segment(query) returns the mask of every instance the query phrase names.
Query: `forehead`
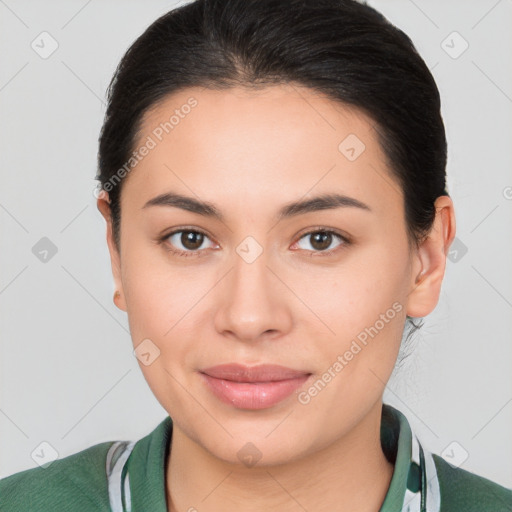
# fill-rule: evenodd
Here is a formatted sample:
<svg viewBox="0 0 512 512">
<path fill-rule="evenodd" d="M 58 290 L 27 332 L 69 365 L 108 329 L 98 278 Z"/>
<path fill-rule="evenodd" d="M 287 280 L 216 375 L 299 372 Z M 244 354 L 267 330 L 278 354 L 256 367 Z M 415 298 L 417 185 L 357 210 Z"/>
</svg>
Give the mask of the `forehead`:
<svg viewBox="0 0 512 512">
<path fill-rule="evenodd" d="M 377 211 L 395 203 L 399 211 L 402 204 L 402 191 L 387 169 L 386 158 L 378 141 L 373 120 L 359 110 L 343 105 L 307 88 L 286 84 L 252 90 L 237 87 L 223 90 L 188 88 L 168 96 L 145 113 L 134 149 L 140 149 L 144 144 L 152 146 L 128 177 L 133 186 L 127 186 L 126 195 L 136 190 L 140 204 L 168 189 L 199 195 L 203 198 L 231 204 L 243 195 L 245 204 L 260 202 L 260 209 L 273 202 L 279 203 L 311 193 L 342 192 L 372 204 Z"/>
</svg>

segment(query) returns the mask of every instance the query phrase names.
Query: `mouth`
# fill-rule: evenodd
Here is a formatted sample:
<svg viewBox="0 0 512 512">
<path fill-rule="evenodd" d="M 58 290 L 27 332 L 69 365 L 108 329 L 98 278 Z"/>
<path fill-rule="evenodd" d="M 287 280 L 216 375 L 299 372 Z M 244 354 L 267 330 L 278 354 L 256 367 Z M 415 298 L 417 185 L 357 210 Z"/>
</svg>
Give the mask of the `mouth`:
<svg viewBox="0 0 512 512">
<path fill-rule="evenodd" d="M 247 366 L 235 363 L 231 363 L 208 368 L 198 371 L 210 392 L 218 399 L 236 408 L 255 410 L 268 408 L 284 400 L 307 381 L 312 374 L 307 372 L 277 365 L 269 365 Z"/>
</svg>

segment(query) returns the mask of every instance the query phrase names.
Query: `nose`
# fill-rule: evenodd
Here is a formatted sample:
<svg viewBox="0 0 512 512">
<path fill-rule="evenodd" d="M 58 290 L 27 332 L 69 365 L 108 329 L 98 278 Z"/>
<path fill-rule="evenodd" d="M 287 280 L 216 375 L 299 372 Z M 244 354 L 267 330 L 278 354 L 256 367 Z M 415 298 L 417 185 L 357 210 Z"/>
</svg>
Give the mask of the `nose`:
<svg viewBox="0 0 512 512">
<path fill-rule="evenodd" d="M 233 256 L 233 266 L 218 287 L 217 301 L 217 308 L 215 314 L 215 327 L 219 333 L 237 340 L 247 342 L 254 342 L 263 338 L 272 338 L 277 337 L 289 331 L 292 325 L 292 292 L 282 283 L 287 281 L 271 267 L 267 253 L 263 252 L 253 261 L 237 254 Z"/>
</svg>

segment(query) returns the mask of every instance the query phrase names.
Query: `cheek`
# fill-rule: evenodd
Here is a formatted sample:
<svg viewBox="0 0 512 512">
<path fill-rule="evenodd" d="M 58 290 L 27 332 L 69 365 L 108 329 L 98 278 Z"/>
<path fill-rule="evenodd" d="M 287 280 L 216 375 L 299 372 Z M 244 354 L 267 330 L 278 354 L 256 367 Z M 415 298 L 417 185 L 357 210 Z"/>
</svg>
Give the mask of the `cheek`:
<svg viewBox="0 0 512 512">
<path fill-rule="evenodd" d="M 336 435 L 336 425 L 347 417 L 356 418 L 362 409 L 369 407 L 381 396 L 395 365 L 399 350 L 405 317 L 405 309 L 401 292 L 403 288 L 403 277 L 401 272 L 396 270 L 396 266 L 406 262 L 397 262 L 396 255 L 391 252 L 379 250 L 376 246 L 369 254 L 359 254 L 357 265 L 340 266 L 337 270 L 331 269 L 323 287 L 315 286 L 309 279 L 304 282 L 304 289 L 298 293 L 307 293 L 308 304 L 322 322 L 310 314 L 304 325 L 311 339 L 315 340 L 313 359 L 318 372 L 318 378 L 300 397 L 299 403 L 304 405 L 304 410 L 322 424 L 325 436 Z M 320 327 L 322 334 L 318 334 Z"/>
<path fill-rule="evenodd" d="M 200 352 L 199 341 L 201 336 L 195 336 L 192 332 L 196 325 L 195 320 L 201 306 L 200 301 L 207 291 L 208 284 L 204 277 L 199 278 L 185 269 L 165 263 L 163 258 L 155 259 L 149 264 L 139 255 L 132 252 L 123 262 L 125 273 L 123 283 L 126 293 L 127 309 L 130 331 L 134 348 L 147 346 L 152 359 L 150 364 L 144 364 L 143 358 L 139 360 L 139 366 L 149 386 L 160 403 L 167 411 L 174 411 L 186 410 L 189 405 L 189 398 L 182 388 L 187 378 L 186 372 L 196 364 L 191 356 Z"/>
<path fill-rule="evenodd" d="M 184 265 L 173 265 L 166 260 L 165 249 L 152 247 L 142 249 L 134 247 L 127 249 L 123 264 L 123 287 L 125 291 L 130 327 L 135 344 L 137 338 L 153 336 L 157 339 L 165 340 L 174 336 L 182 321 L 188 315 L 194 314 L 193 309 L 199 302 L 208 289 L 207 274 L 189 269 Z"/>
<path fill-rule="evenodd" d="M 315 347 L 318 370 L 323 371 L 329 369 L 337 375 L 343 376 L 333 380 L 337 382 L 330 387 L 334 397 L 334 390 L 340 386 L 347 389 L 370 387 L 375 393 L 383 387 L 379 378 L 386 381 L 391 374 L 397 358 L 405 319 L 404 283 L 406 278 L 407 252 L 399 253 L 385 244 L 375 244 L 355 253 L 340 265 L 326 270 L 324 275 L 303 273 L 309 277 L 301 279 L 302 286 L 296 290 L 298 295 L 307 298 L 307 305 L 314 314 L 305 315 L 305 325 L 311 339 L 316 339 Z M 342 365 L 332 369 L 336 361 Z"/>
<path fill-rule="evenodd" d="M 357 331 L 374 323 L 396 302 L 402 303 L 405 288 L 407 259 L 384 245 L 374 244 L 350 255 L 337 265 L 329 268 L 302 270 L 300 279 L 294 279 L 294 289 L 299 297 L 303 297 L 304 301 L 316 317 L 325 323 L 321 330 L 334 336 L 354 335 Z M 307 318 L 314 318 L 313 314 Z"/>
<path fill-rule="evenodd" d="M 148 339 L 156 345 L 159 356 L 150 366 L 140 365 L 146 379 L 155 392 L 166 382 L 165 386 L 180 385 L 172 379 L 172 375 L 181 382 L 186 369 L 197 366 L 197 355 L 202 353 L 201 343 L 205 338 L 203 327 L 212 329 L 210 325 L 204 325 L 204 309 L 208 301 L 208 292 L 213 288 L 218 277 L 213 270 L 199 270 L 192 265 L 188 268 L 184 265 L 171 264 L 154 248 L 143 255 L 141 251 L 127 252 L 124 262 L 124 271 L 123 286 L 126 292 L 127 310 L 131 337 L 135 348 L 144 340 Z"/>
</svg>

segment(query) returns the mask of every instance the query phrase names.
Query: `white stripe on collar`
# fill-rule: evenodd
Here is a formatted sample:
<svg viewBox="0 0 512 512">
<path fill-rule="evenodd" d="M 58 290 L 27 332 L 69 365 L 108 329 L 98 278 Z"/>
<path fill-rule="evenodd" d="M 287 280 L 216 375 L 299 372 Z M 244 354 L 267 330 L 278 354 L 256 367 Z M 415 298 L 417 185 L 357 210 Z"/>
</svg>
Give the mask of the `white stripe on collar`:
<svg viewBox="0 0 512 512">
<path fill-rule="evenodd" d="M 427 512 L 439 512 L 441 499 L 439 481 L 434 460 L 431 452 L 424 451 L 427 486 L 428 491 L 426 500 Z"/>
<path fill-rule="evenodd" d="M 112 444 L 107 453 L 106 462 L 106 469 L 108 481 L 109 502 L 112 512 L 131 512 L 131 498 L 129 486 L 129 477 L 127 473 L 125 474 L 124 489 L 124 493 L 122 479 L 123 469 L 133 449 L 135 442 L 121 441 L 117 441 Z M 126 510 L 123 506 L 123 494 L 126 505 Z"/>
<path fill-rule="evenodd" d="M 440 512 L 440 491 L 438 477 L 434 461 L 431 453 L 423 448 L 414 432 L 411 431 L 412 436 L 411 457 L 411 464 L 416 464 L 420 469 L 420 476 L 422 484 L 416 493 L 407 488 L 406 489 L 403 506 L 401 512 Z M 426 482 L 426 488 L 423 490 L 423 482 Z M 420 452 L 424 458 L 423 465 L 422 463 Z M 422 508 L 422 501 L 424 501 L 424 505 Z"/>
</svg>

